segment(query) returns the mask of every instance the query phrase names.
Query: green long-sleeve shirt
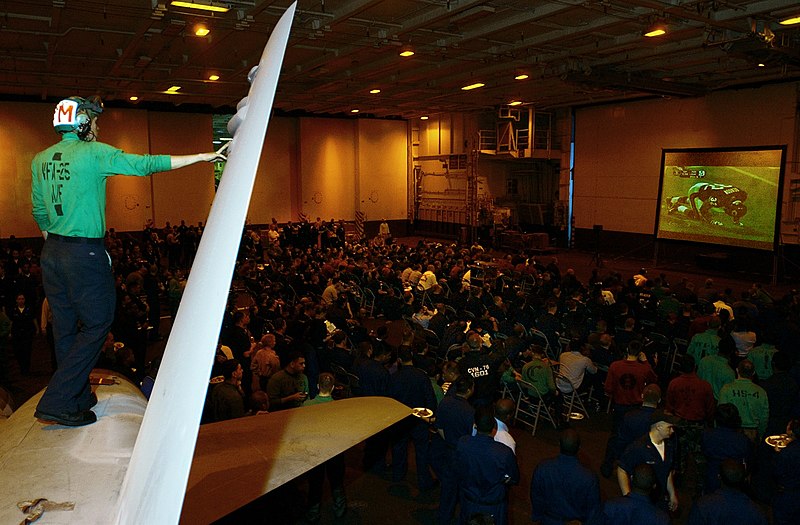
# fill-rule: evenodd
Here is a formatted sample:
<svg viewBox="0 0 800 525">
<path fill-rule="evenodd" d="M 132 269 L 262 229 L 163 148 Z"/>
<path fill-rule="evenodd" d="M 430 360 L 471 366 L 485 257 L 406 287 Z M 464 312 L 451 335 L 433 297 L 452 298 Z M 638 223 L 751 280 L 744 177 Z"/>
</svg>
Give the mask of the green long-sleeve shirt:
<svg viewBox="0 0 800 525">
<path fill-rule="evenodd" d="M 553 372 L 551 366 L 542 359 L 535 358 L 524 366 L 521 373 L 523 380 L 535 386 L 538 391 L 542 396 L 555 391 L 555 384 L 553 376 Z M 529 395 L 535 395 L 535 392 L 530 392 Z"/>
<path fill-rule="evenodd" d="M 719 398 L 719 403 L 730 403 L 735 405 L 739 411 L 742 423 L 742 428 L 757 428 L 760 435 L 765 433 L 769 415 L 769 407 L 768 398 L 765 390 L 748 379 L 740 378 L 722 387 Z"/>
<path fill-rule="evenodd" d="M 74 237 L 102 238 L 105 234 L 106 181 L 108 177 L 118 174 L 124 175 L 143 176 L 171 169 L 171 160 L 169 155 L 143 155 L 129 154 L 104 143 L 81 141 L 75 133 L 64 133 L 61 141 L 37 154 L 32 161 L 32 186 L 31 195 L 33 216 L 42 231 Z"/>
<path fill-rule="evenodd" d="M 776 347 L 770 344 L 765 343 L 753 348 L 748 355 L 748 359 L 753 363 L 758 380 L 761 381 L 768 379 L 773 375 L 773 369 L 772 362 L 774 354 L 778 351 Z"/>
<path fill-rule="evenodd" d="M 719 399 L 720 392 L 723 386 L 735 380 L 735 374 L 728 362 L 724 357 L 717 355 L 711 355 L 703 358 L 700 362 L 697 369 L 697 375 L 702 379 L 710 383 L 712 387 L 715 399 Z"/>
<path fill-rule="evenodd" d="M 688 346 L 686 353 L 694 358 L 697 365 L 705 357 L 709 355 L 715 355 L 718 353 L 718 349 L 720 338 L 714 329 L 711 329 L 704 332 L 696 334 L 691 340 Z"/>
</svg>

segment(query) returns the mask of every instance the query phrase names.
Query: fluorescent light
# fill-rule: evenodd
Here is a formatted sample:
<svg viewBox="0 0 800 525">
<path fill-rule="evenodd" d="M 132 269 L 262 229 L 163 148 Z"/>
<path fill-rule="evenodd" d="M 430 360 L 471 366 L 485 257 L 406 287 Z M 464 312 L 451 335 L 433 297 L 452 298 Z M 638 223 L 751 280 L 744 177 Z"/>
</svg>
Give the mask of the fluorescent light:
<svg viewBox="0 0 800 525">
<path fill-rule="evenodd" d="M 517 106 L 522 104 L 522 101 L 520 101 L 514 100 L 516 101 L 512 101 L 507 105 L 512 106 Z"/>
<path fill-rule="evenodd" d="M 132 96 L 128 98 L 130 99 L 128 100 L 132 101 L 136 101 L 140 98 L 137 96 Z"/>
<path fill-rule="evenodd" d="M 224 13 L 230 10 L 226 5 L 216 4 L 212 1 L 208 3 L 201 3 L 193 1 L 188 1 L 172 0 L 171 5 L 178 7 L 182 7 L 195 9 L 216 12 Z"/>
<path fill-rule="evenodd" d="M 198 26 L 195 30 L 195 35 L 200 37 L 207 36 L 210 32 L 210 31 L 207 27 L 203 26 Z"/>
<path fill-rule="evenodd" d="M 221 137 L 220 140 L 223 141 L 231 141 L 234 139 L 230 137 Z"/>
<path fill-rule="evenodd" d="M 402 57 L 408 57 L 412 56 L 416 53 L 415 52 L 413 48 L 410 44 L 406 44 L 401 47 L 399 54 Z"/>
<path fill-rule="evenodd" d="M 659 23 L 649 27 L 644 34 L 645 37 L 653 37 L 660 36 L 666 34 L 666 28 L 663 23 Z"/>
<path fill-rule="evenodd" d="M 792 25 L 800 23 L 800 16 L 792 16 L 794 17 L 787 18 L 780 21 L 779 24 L 784 25 Z"/>
<path fill-rule="evenodd" d="M 765 67 L 765 64 L 763 63 L 758 63 L 757 66 L 760 67 Z"/>
<path fill-rule="evenodd" d="M 463 87 L 461 89 L 466 91 L 478 88 L 485 86 L 485 84 L 483 83 L 478 82 L 478 83 L 471 84 Z"/>
<path fill-rule="evenodd" d="M 520 74 L 514 77 L 516 81 L 517 80 L 524 80 L 529 78 L 529 76 L 530 75 L 522 73 L 524 74 Z"/>
<path fill-rule="evenodd" d="M 351 113 L 358 113 L 360 110 L 355 108 L 350 110 Z"/>
<path fill-rule="evenodd" d="M 208 78 L 208 80 L 212 81 L 216 81 L 220 79 L 220 76 L 215 74 L 211 74 Z"/>
<path fill-rule="evenodd" d="M 166 91 L 176 92 L 181 89 L 181 86 L 174 85 L 170 87 L 169 87 Z"/>
<path fill-rule="evenodd" d="M 430 118 L 427 116 L 422 116 L 421 115 L 420 120 L 427 120 Z"/>
<path fill-rule="evenodd" d="M 377 94 L 381 92 L 381 90 L 376 88 L 369 91 L 370 94 Z"/>
</svg>

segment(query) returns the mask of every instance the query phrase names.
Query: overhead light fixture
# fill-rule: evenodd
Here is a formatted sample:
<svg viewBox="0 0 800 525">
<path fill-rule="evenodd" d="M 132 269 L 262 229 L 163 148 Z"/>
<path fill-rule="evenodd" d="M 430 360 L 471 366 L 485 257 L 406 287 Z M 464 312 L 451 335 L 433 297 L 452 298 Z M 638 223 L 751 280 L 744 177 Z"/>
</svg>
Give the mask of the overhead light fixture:
<svg viewBox="0 0 800 525">
<path fill-rule="evenodd" d="M 508 106 L 517 106 L 522 104 L 522 101 L 516 100 L 509 102 Z"/>
<path fill-rule="evenodd" d="M 515 80 L 524 80 L 529 78 L 529 75 L 524 73 L 522 73 L 515 76 Z"/>
<path fill-rule="evenodd" d="M 643 36 L 650 38 L 660 36 L 666 34 L 667 30 L 666 24 L 662 21 L 658 21 L 647 28 L 643 34 Z"/>
<path fill-rule="evenodd" d="M 351 113 L 357 113 L 361 110 L 355 108 L 350 110 Z"/>
<path fill-rule="evenodd" d="M 216 81 L 220 79 L 220 76 L 216 74 L 211 74 L 208 78 L 208 80 L 212 81 Z"/>
<path fill-rule="evenodd" d="M 765 67 L 765 64 L 763 63 L 758 63 L 757 66 L 760 67 Z"/>
<path fill-rule="evenodd" d="M 381 92 L 381 90 L 376 88 L 377 89 L 372 89 L 368 92 L 371 94 L 377 94 Z"/>
<path fill-rule="evenodd" d="M 485 86 L 485 84 L 483 83 L 477 82 L 479 83 L 475 83 L 462 87 L 461 89 L 466 91 L 471 90 Z"/>
<path fill-rule="evenodd" d="M 228 12 L 230 8 L 226 4 L 216 3 L 212 0 L 205 1 L 201 0 L 193 0 L 189 1 L 173 0 L 170 5 L 177 7 L 182 7 L 207 11 L 223 13 Z"/>
<path fill-rule="evenodd" d="M 415 52 L 413 48 L 410 44 L 404 44 L 400 49 L 399 55 L 402 57 L 408 57 L 412 56 L 416 53 Z"/>
<path fill-rule="evenodd" d="M 784 25 L 792 25 L 800 23 L 800 16 L 793 16 L 779 21 L 779 24 Z"/>
<path fill-rule="evenodd" d="M 139 97 L 137 96 L 130 96 L 129 99 L 131 101 L 138 101 Z"/>
<path fill-rule="evenodd" d="M 195 28 L 195 35 L 201 37 L 207 36 L 210 32 L 210 31 L 206 26 L 202 25 L 197 25 Z"/>
<path fill-rule="evenodd" d="M 181 86 L 173 85 L 166 90 L 165 93 L 170 94 L 178 94 L 178 92 L 181 88 Z"/>
<path fill-rule="evenodd" d="M 427 116 L 422 116 L 421 115 L 420 120 L 427 120 L 430 118 Z"/>
</svg>

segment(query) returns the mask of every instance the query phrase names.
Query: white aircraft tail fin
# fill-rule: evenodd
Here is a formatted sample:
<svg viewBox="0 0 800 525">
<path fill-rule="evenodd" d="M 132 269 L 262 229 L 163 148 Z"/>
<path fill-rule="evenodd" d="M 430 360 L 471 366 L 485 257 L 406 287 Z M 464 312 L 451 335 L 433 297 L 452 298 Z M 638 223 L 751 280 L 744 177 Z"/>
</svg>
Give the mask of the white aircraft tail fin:
<svg viewBox="0 0 800 525">
<path fill-rule="evenodd" d="M 239 245 L 279 76 L 296 6 L 296 1 L 287 10 L 276 25 L 262 55 L 257 73 L 251 76 L 251 87 L 246 103 L 240 105 L 237 129 L 228 153 L 228 159 L 166 348 L 159 372 L 124 481 L 115 523 L 136 525 L 147 524 L 168 525 L 178 523 L 215 350 Z"/>
</svg>

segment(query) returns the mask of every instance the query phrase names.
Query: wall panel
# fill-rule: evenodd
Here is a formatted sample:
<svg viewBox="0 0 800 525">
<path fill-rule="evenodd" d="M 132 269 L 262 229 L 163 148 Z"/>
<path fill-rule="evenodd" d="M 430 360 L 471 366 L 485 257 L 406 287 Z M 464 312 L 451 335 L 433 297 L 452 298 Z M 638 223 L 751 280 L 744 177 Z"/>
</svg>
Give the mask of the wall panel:
<svg viewBox="0 0 800 525">
<path fill-rule="evenodd" d="M 118 176 L 110 177 L 107 182 L 106 215 L 107 227 L 122 231 L 132 231 L 141 230 L 148 220 L 153 218 L 152 187 L 154 177 L 166 176 L 161 174 L 156 174 L 150 177 Z M 148 115 L 146 111 L 114 108 L 105 110 L 98 120 L 99 130 L 99 140 L 109 144 L 128 153 L 145 154 L 150 153 L 150 141 Z"/>
<path fill-rule="evenodd" d="M 407 210 L 407 126 L 405 121 L 377 120 L 364 120 L 358 120 L 358 181 L 360 198 L 359 207 L 366 215 L 366 220 L 397 219 L 405 219 Z"/>
<path fill-rule="evenodd" d="M 255 224 L 268 224 L 274 218 L 281 222 L 292 220 L 296 221 L 298 208 L 296 201 L 299 191 L 296 182 L 298 177 L 297 164 L 297 119 L 273 117 L 270 122 L 258 169 L 257 176 L 248 213 L 248 222 Z"/>
<path fill-rule="evenodd" d="M 301 181 L 301 211 L 313 221 L 317 216 L 327 221 L 332 218 L 349 220 L 355 217 L 356 203 L 356 183 L 354 175 L 356 167 L 355 151 L 356 121 L 318 118 L 300 118 L 300 157 L 299 173 Z"/>
<path fill-rule="evenodd" d="M 174 224 L 184 220 L 190 224 L 206 220 L 214 195 L 213 164 L 204 162 L 178 170 L 154 175 L 152 179 L 153 191 L 154 219 L 157 226 L 163 226 L 166 220 Z M 167 154 L 182 155 L 213 151 L 213 134 L 210 114 L 201 114 L 149 112 L 149 125 L 151 141 L 151 152 L 155 154 Z"/>
</svg>

